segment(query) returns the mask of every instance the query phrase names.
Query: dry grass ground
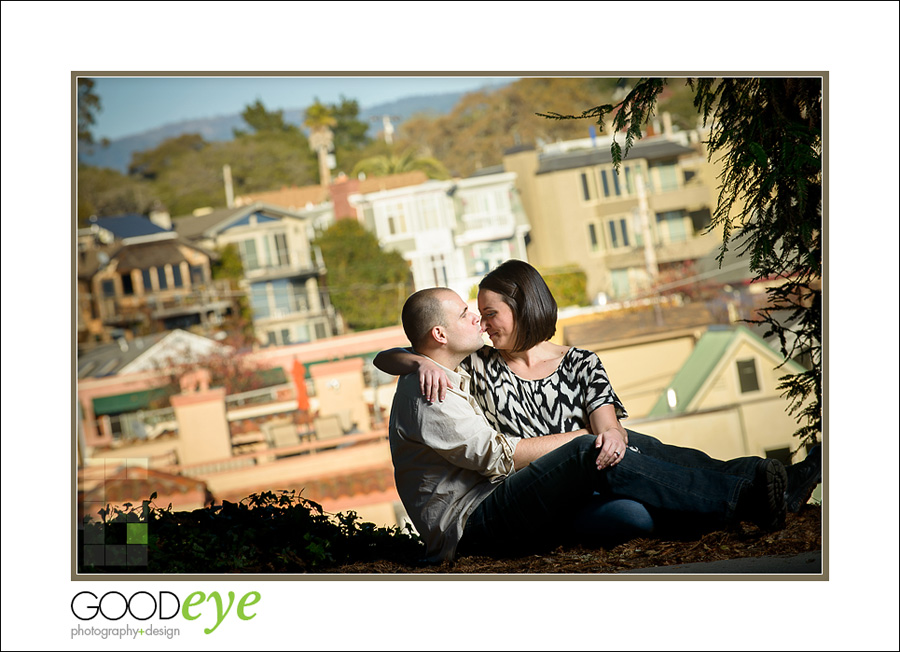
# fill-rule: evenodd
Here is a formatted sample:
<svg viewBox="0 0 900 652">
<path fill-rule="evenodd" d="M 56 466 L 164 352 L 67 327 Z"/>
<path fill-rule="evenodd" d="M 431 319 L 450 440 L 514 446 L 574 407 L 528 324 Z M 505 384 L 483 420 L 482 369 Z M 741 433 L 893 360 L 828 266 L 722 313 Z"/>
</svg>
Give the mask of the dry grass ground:
<svg viewBox="0 0 900 652">
<path fill-rule="evenodd" d="M 789 514 L 785 529 L 767 533 L 746 522 L 736 529 L 710 532 L 694 540 L 636 539 L 608 550 L 579 547 L 561 547 L 545 553 L 505 559 L 476 556 L 462 557 L 452 563 L 419 567 L 381 561 L 344 565 L 329 572 L 352 574 L 396 574 L 400 573 L 467 574 L 572 574 L 577 573 L 608 574 L 643 568 L 751 557 L 794 555 L 822 549 L 821 510 L 819 506 L 807 505 L 797 514 Z"/>
</svg>

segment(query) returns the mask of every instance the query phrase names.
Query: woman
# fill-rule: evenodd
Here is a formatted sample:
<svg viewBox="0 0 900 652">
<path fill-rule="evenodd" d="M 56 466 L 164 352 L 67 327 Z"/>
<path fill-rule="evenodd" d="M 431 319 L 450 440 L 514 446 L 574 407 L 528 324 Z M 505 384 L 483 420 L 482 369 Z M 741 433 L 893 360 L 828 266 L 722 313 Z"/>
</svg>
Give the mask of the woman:
<svg viewBox="0 0 900 652">
<path fill-rule="evenodd" d="M 510 436 L 537 437 L 549 434 L 578 431 L 598 435 L 598 462 L 603 466 L 618 464 L 626 452 L 629 434 L 618 421 L 628 415 L 616 394 L 596 353 L 559 345 L 549 341 L 556 331 L 557 304 L 538 271 L 523 261 L 511 260 L 502 264 L 483 278 L 479 286 L 478 301 L 482 327 L 494 346 L 484 347 L 463 362 L 462 367 L 472 378 L 472 393 L 493 428 Z M 574 536 L 608 545 L 653 532 L 653 519 L 644 506 L 630 499 L 589 504 L 575 525 Z M 393 349 L 376 355 L 374 363 L 380 370 L 397 375 L 418 372 L 423 395 L 427 400 L 442 400 L 450 382 L 438 366 L 426 358 L 404 349 Z"/>
</svg>

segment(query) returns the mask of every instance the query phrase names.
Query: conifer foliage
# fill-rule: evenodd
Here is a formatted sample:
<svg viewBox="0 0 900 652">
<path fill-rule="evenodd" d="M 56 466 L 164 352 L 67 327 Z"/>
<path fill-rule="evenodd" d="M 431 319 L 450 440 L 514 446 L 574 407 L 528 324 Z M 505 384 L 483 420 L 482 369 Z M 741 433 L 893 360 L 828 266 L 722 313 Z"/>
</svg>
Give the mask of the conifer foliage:
<svg viewBox="0 0 900 652">
<path fill-rule="evenodd" d="M 688 79 L 696 107 L 709 133 L 706 143 L 709 159 L 722 161 L 718 203 L 709 228 L 723 227 L 723 241 L 719 256 L 720 265 L 729 246 L 748 258 L 755 279 L 780 281 L 768 290 L 769 303 L 753 322 L 767 325 L 766 337 L 777 336 L 784 357 L 802 362 L 807 370 L 782 376 L 779 388 L 790 402 L 788 410 L 801 424 L 796 434 L 804 444 L 816 440 L 822 428 L 822 169 L 822 78 L 800 77 Z M 657 100 L 667 84 L 667 79 L 642 78 L 618 105 L 599 105 L 574 116 L 555 113 L 538 114 L 550 119 L 595 119 L 602 129 L 604 118 L 611 115 L 614 130 L 625 134 L 625 150 L 614 138 L 610 153 L 618 166 L 655 112 Z"/>
</svg>

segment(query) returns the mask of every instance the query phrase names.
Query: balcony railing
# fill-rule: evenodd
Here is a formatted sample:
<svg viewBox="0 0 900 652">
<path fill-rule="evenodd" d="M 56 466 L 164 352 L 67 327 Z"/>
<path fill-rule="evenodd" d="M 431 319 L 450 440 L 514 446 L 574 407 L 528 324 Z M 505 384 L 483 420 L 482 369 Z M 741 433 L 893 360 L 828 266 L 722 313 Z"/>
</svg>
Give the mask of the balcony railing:
<svg viewBox="0 0 900 652">
<path fill-rule="evenodd" d="M 234 293 L 228 280 L 218 280 L 188 289 L 180 288 L 164 290 L 157 293 L 141 295 L 132 295 L 102 298 L 98 301 L 100 312 L 106 322 L 142 321 L 148 309 L 154 317 L 158 317 L 187 312 L 198 312 L 208 309 L 225 308 L 232 300 Z"/>
</svg>

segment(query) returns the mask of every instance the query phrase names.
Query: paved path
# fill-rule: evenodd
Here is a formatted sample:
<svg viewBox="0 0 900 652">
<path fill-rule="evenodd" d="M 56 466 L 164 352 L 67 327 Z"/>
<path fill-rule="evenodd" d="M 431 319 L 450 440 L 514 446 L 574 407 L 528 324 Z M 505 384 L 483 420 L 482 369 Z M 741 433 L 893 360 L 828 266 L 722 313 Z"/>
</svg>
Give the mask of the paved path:
<svg viewBox="0 0 900 652">
<path fill-rule="evenodd" d="M 623 574 L 761 574 L 822 574 L 821 550 L 791 556 L 779 556 L 755 557 L 647 568 L 624 571 Z"/>
</svg>

